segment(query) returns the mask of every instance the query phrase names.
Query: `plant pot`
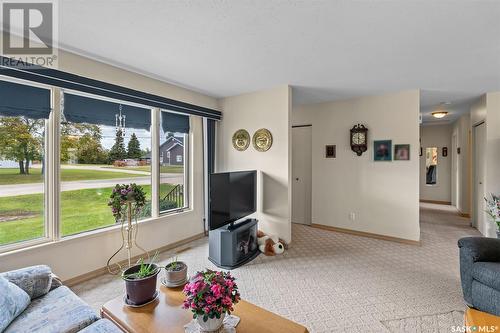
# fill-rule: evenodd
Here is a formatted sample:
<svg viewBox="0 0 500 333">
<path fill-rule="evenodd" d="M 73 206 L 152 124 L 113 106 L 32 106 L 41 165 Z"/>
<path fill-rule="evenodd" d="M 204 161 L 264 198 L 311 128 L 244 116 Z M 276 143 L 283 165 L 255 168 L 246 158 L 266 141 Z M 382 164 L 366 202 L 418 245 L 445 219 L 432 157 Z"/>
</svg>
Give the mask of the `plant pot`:
<svg viewBox="0 0 500 333">
<path fill-rule="evenodd" d="M 500 239 L 500 231 L 498 230 L 496 231 L 497 237 L 498 238 Z"/>
<path fill-rule="evenodd" d="M 123 277 L 126 285 L 126 298 L 127 302 L 131 305 L 141 305 L 151 301 L 153 299 L 156 292 L 157 276 L 160 270 L 158 266 L 154 264 L 151 265 L 155 267 L 154 274 L 144 278 L 136 279 Z M 131 267 L 124 271 L 123 275 L 125 276 L 136 273 L 140 269 L 140 265 L 136 265 Z"/>
<path fill-rule="evenodd" d="M 172 263 L 167 264 L 165 268 L 165 274 L 167 282 L 174 284 L 183 282 L 187 280 L 187 266 L 184 262 L 180 261 L 178 261 L 175 269 L 172 269 Z"/>
<path fill-rule="evenodd" d="M 225 313 L 222 313 L 220 317 L 221 318 L 212 318 L 214 319 L 208 318 L 208 320 L 207 321 L 203 321 L 203 316 L 199 316 L 197 317 L 197 321 L 200 327 L 203 332 L 212 332 L 216 331 L 222 326 L 225 315 Z"/>
</svg>

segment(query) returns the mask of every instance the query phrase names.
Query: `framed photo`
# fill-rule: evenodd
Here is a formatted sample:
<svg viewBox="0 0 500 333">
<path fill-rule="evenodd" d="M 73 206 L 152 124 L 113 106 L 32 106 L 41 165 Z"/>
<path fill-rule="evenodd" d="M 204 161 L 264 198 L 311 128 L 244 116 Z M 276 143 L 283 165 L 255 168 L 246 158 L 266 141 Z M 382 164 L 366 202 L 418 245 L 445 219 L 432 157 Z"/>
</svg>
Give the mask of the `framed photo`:
<svg viewBox="0 0 500 333">
<path fill-rule="evenodd" d="M 336 158 L 336 145 L 326 145 L 325 148 L 325 158 Z"/>
<path fill-rule="evenodd" d="M 374 142 L 374 161 L 392 161 L 392 140 L 377 140 L 375 141 Z"/>
<path fill-rule="evenodd" d="M 442 155 L 443 157 L 447 157 L 448 153 L 448 151 L 447 147 L 443 147 L 442 150 Z"/>
<path fill-rule="evenodd" d="M 394 153 L 394 160 L 410 160 L 410 145 L 408 144 L 395 144 Z"/>
</svg>

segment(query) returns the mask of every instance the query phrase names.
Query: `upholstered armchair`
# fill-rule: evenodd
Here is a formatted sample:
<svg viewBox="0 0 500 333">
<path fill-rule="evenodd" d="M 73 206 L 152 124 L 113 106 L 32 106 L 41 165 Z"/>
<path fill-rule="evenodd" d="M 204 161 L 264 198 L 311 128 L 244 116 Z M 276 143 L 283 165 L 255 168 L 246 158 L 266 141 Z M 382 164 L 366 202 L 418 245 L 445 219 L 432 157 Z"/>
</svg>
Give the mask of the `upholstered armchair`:
<svg viewBox="0 0 500 333">
<path fill-rule="evenodd" d="M 460 266 L 461 282 L 465 301 L 469 307 L 499 316 L 500 316 L 500 239 L 481 237 L 467 237 L 459 240 L 458 245 L 460 252 Z"/>
</svg>

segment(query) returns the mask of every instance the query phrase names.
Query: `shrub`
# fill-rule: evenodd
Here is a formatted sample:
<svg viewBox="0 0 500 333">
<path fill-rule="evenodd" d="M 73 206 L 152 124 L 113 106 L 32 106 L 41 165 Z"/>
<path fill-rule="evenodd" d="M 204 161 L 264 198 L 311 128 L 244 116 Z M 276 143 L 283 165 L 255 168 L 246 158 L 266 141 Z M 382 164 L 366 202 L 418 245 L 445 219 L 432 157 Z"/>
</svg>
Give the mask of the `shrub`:
<svg viewBox="0 0 500 333">
<path fill-rule="evenodd" d="M 113 162 L 113 166 L 116 167 L 126 167 L 127 165 L 127 163 L 125 161 L 121 160 L 117 160 Z"/>
</svg>

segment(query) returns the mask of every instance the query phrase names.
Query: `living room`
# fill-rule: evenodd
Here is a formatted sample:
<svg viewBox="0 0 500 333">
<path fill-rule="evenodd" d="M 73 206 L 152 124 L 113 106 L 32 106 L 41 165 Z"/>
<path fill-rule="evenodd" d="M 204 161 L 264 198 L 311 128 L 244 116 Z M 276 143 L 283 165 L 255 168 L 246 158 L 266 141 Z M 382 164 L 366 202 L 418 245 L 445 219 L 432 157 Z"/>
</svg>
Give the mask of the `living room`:
<svg viewBox="0 0 500 333">
<path fill-rule="evenodd" d="M 3 0 L 2 50 L 0 68 L 0 332 L 358 332 L 469 332 L 474 328 L 499 330 L 500 301 L 499 271 L 500 179 L 497 149 L 500 123 L 499 4 L 491 1 L 460 2 L 432 1 L 202 2 L 111 2 L 50 0 L 36 4 Z"/>
</svg>

